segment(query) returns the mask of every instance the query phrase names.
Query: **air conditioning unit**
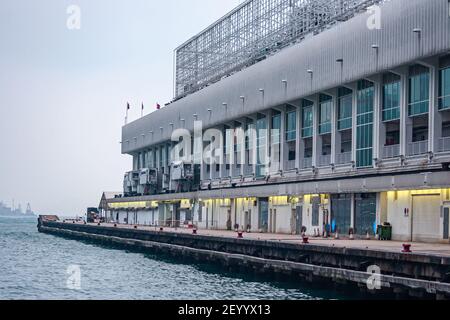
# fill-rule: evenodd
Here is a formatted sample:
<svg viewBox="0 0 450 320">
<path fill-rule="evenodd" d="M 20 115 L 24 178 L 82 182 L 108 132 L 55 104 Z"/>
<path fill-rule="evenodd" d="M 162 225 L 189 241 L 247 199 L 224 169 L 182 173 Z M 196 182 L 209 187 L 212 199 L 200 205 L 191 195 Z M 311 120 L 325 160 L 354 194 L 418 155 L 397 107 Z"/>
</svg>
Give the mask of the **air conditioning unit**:
<svg viewBox="0 0 450 320">
<path fill-rule="evenodd" d="M 173 192 L 187 192 L 195 190 L 198 190 L 200 183 L 200 165 L 195 165 L 189 162 L 178 161 L 171 164 L 170 177 L 170 190 Z"/>
<path fill-rule="evenodd" d="M 125 173 L 124 178 L 123 186 L 124 188 L 124 195 L 127 196 L 133 196 L 137 194 L 139 181 L 139 171 L 133 171 Z"/>
</svg>

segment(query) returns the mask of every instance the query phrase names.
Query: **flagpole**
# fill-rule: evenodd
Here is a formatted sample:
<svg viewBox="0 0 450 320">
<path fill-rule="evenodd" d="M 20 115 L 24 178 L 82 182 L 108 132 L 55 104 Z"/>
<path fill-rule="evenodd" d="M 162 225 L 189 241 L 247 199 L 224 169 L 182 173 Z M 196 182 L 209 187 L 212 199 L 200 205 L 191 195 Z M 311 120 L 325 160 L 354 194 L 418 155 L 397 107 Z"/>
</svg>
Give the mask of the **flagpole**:
<svg viewBox="0 0 450 320">
<path fill-rule="evenodd" d="M 141 113 L 141 117 L 143 117 L 144 109 L 144 105 L 142 102 Z"/>
</svg>

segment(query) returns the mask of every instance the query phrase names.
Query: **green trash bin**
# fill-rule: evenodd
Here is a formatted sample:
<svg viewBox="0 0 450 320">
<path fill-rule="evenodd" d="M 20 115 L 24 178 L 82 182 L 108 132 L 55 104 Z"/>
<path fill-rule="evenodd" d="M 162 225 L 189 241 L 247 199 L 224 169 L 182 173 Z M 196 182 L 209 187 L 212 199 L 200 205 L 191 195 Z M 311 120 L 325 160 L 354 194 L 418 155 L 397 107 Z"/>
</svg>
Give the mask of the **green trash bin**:
<svg viewBox="0 0 450 320">
<path fill-rule="evenodd" d="M 392 240 L 392 226 L 388 223 L 386 223 L 383 225 L 378 226 L 378 230 L 377 234 L 379 235 L 379 239 L 388 241 Z"/>
</svg>

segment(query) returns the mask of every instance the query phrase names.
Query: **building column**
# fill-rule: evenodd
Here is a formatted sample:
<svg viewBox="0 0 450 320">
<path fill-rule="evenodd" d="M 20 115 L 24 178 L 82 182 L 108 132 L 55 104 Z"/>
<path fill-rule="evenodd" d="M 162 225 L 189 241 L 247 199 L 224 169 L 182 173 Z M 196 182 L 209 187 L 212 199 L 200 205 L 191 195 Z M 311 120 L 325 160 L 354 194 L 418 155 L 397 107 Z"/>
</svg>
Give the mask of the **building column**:
<svg viewBox="0 0 450 320">
<path fill-rule="evenodd" d="M 318 157 L 319 147 L 321 150 L 321 143 L 319 135 L 319 113 L 320 115 L 319 108 L 319 95 L 317 94 L 312 97 L 311 101 L 313 101 L 313 135 L 312 139 L 313 139 L 312 143 L 313 147 L 312 154 L 312 164 L 313 168 L 317 168 L 319 165 L 319 161 Z"/>
<path fill-rule="evenodd" d="M 256 176 L 256 172 L 257 152 L 257 144 L 256 137 L 257 139 L 256 126 L 257 116 L 252 116 L 254 117 L 250 117 L 253 121 L 253 128 L 247 133 L 251 136 L 249 136 L 249 144 L 250 142 L 249 148 L 249 152 L 248 165 L 252 167 L 252 170 L 253 176 Z"/>
<path fill-rule="evenodd" d="M 406 157 L 408 152 L 407 148 L 408 142 L 408 124 L 407 126 L 408 120 L 408 76 L 406 72 L 400 73 L 401 81 L 401 86 L 400 91 L 401 89 L 400 100 L 400 154 Z"/>
<path fill-rule="evenodd" d="M 302 135 L 302 107 L 300 102 L 300 107 L 296 106 L 297 110 L 296 125 L 296 138 L 297 136 L 296 143 L 296 169 L 301 170 L 303 166 L 302 167 L 303 158 L 304 158 L 302 150 L 304 150 L 304 145 Z"/>
<path fill-rule="evenodd" d="M 240 136 L 238 136 L 238 139 L 241 139 L 241 150 L 237 150 L 241 152 L 240 157 L 238 160 L 241 166 L 240 171 L 241 176 L 244 177 L 244 171 L 246 163 L 246 154 L 245 135 L 246 122 L 244 119 L 241 123 L 241 129 Z"/>
<path fill-rule="evenodd" d="M 442 119 L 438 109 L 439 81 L 439 58 L 431 58 L 424 61 L 420 61 L 420 65 L 421 64 L 429 68 L 429 115 L 428 119 L 429 121 L 428 147 L 428 151 L 432 154 L 439 152 L 438 147 L 439 140 L 442 136 Z"/>
<path fill-rule="evenodd" d="M 358 99 L 357 83 L 353 83 L 345 86 L 352 90 L 352 155 L 351 159 L 352 161 L 355 165 L 356 167 L 356 159 L 357 137 L 357 109 Z"/>
<path fill-rule="evenodd" d="M 206 177 L 206 165 L 204 164 L 203 157 L 203 130 L 201 122 L 194 122 L 194 147 L 193 154 L 194 152 L 193 162 L 194 166 L 199 164 L 200 168 L 200 181 L 204 181 Z"/>
<path fill-rule="evenodd" d="M 338 136 L 337 132 L 338 126 L 337 127 L 338 101 L 337 103 L 338 95 L 338 90 L 336 87 L 335 89 L 325 92 L 328 95 L 332 97 L 331 123 L 331 164 L 336 164 L 336 162 L 337 146 L 340 145 L 340 141 L 338 141 L 337 136 Z"/>
<path fill-rule="evenodd" d="M 350 228 L 355 228 L 355 216 L 356 212 L 355 207 L 355 195 L 353 192 L 351 195 L 351 217 Z"/>
<path fill-rule="evenodd" d="M 286 165 L 285 161 L 286 157 L 285 158 L 286 142 L 286 106 L 284 106 L 283 110 L 282 110 L 280 115 L 281 119 L 280 132 L 280 140 L 279 165 L 278 170 L 286 171 Z"/>
<path fill-rule="evenodd" d="M 439 62 L 437 59 L 430 68 L 430 99 L 429 122 L 429 153 L 435 154 L 439 152 L 439 142 L 442 137 L 442 118 L 438 108 L 439 84 Z"/>
<path fill-rule="evenodd" d="M 266 137 L 265 156 L 264 175 L 266 176 L 270 174 L 271 161 L 271 147 L 271 141 L 272 115 L 272 110 L 270 110 L 265 113 L 266 117 L 266 129 L 267 127 L 266 133 Z M 268 159 L 269 163 L 266 163 Z"/>
<path fill-rule="evenodd" d="M 374 79 L 374 108 L 373 141 L 373 158 L 379 161 L 383 158 L 382 140 L 380 135 L 381 135 L 383 123 L 382 122 L 382 75 L 377 75 Z"/>
</svg>

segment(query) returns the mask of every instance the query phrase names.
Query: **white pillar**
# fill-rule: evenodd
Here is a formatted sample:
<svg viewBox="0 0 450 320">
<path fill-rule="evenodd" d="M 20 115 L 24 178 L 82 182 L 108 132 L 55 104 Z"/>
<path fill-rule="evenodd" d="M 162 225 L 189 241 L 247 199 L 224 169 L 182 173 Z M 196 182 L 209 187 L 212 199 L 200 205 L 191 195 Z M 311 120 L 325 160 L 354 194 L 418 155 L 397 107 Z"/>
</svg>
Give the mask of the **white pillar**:
<svg viewBox="0 0 450 320">
<path fill-rule="evenodd" d="M 296 143 L 296 168 L 300 170 L 302 169 L 302 164 L 304 156 L 304 146 L 302 134 L 302 107 L 300 102 L 300 107 L 297 107 L 296 129 L 296 138 L 297 136 Z"/>
<path fill-rule="evenodd" d="M 338 145 L 337 136 L 337 116 L 338 108 L 337 97 L 338 99 L 337 89 L 334 89 L 331 94 L 332 98 L 332 102 L 331 123 L 332 121 L 331 130 L 331 162 L 332 164 L 336 164 L 337 145 Z"/>
<path fill-rule="evenodd" d="M 318 101 L 319 103 L 318 95 L 315 95 L 312 100 L 313 102 L 313 127 L 312 148 L 312 166 L 317 168 L 319 163 L 318 159 L 319 139 L 320 139 L 319 134 L 319 106 Z"/>
<path fill-rule="evenodd" d="M 400 100 L 400 154 L 404 156 L 408 155 L 407 154 L 407 147 L 408 143 L 407 134 L 407 129 L 408 107 L 408 77 L 406 73 L 401 73 L 401 86 L 400 91 L 401 89 Z"/>
<path fill-rule="evenodd" d="M 280 115 L 281 119 L 280 132 L 280 142 L 279 159 L 279 163 L 278 170 L 280 170 L 287 171 L 285 158 L 286 142 L 286 105 Z"/>
<path fill-rule="evenodd" d="M 382 76 L 378 75 L 375 79 L 374 84 L 374 113 L 373 136 L 373 158 L 380 160 L 384 157 L 383 156 L 380 140 L 380 135 L 382 128 Z"/>
<path fill-rule="evenodd" d="M 442 136 L 442 118 L 438 108 L 439 84 L 439 61 L 435 61 L 435 63 L 430 68 L 430 102 L 429 119 L 430 123 L 429 128 L 430 129 L 429 136 L 429 151 L 435 154 L 439 152 L 439 141 Z"/>
</svg>

